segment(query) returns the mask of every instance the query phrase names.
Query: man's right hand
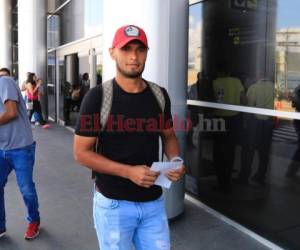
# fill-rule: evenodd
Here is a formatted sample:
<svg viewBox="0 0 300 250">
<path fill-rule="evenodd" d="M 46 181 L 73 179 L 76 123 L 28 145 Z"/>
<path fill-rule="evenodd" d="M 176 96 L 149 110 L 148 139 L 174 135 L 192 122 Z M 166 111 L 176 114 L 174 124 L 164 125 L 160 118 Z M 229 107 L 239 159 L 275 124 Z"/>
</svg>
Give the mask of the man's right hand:
<svg viewBox="0 0 300 250">
<path fill-rule="evenodd" d="M 136 166 L 132 166 L 128 168 L 128 179 L 129 179 L 136 184 L 142 187 L 148 188 L 152 186 L 159 175 L 160 174 L 159 172 L 151 171 L 150 168 L 145 165 L 138 165 Z"/>
</svg>

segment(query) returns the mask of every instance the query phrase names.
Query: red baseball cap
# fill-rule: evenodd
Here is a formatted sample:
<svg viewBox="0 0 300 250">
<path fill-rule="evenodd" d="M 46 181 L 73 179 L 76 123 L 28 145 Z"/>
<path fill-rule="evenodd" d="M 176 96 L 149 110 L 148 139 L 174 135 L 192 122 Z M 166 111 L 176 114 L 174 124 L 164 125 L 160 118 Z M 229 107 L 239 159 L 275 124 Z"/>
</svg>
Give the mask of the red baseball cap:
<svg viewBox="0 0 300 250">
<path fill-rule="evenodd" d="M 115 34 L 112 45 L 112 48 L 121 48 L 131 41 L 136 40 L 140 41 L 142 43 L 148 48 L 147 36 L 146 35 L 144 31 L 144 30 L 137 26 L 133 25 L 125 25 L 127 26 L 123 26 L 118 29 Z"/>
</svg>

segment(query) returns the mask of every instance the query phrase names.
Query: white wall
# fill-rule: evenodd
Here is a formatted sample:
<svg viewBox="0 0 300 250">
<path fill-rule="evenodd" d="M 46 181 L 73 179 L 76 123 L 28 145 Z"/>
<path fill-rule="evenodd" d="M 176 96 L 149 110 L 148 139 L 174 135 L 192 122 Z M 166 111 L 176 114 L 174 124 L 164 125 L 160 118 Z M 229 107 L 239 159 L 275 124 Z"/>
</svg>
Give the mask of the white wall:
<svg viewBox="0 0 300 250">
<path fill-rule="evenodd" d="M 46 0 L 18 0 L 18 32 L 19 54 L 19 82 L 22 83 L 26 78 L 26 72 L 33 72 L 37 74 L 41 79 L 46 80 L 46 60 L 47 56 L 46 43 Z"/>
<path fill-rule="evenodd" d="M 0 46 L 1 50 L 0 57 L 0 68 L 5 67 L 11 69 L 12 59 L 12 54 L 11 39 L 12 33 L 11 35 L 12 30 L 11 23 L 11 1 L 9 0 L 0 0 L 0 28 L 1 32 L 0 41 Z"/>
</svg>

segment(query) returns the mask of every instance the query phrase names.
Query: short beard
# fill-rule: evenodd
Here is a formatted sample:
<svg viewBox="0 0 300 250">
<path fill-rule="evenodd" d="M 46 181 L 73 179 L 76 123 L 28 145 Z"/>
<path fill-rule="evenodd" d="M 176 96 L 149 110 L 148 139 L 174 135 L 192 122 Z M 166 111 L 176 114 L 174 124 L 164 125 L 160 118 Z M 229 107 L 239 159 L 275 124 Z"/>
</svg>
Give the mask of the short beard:
<svg viewBox="0 0 300 250">
<path fill-rule="evenodd" d="M 118 70 L 124 77 L 133 79 L 138 78 L 141 76 L 144 70 L 145 64 L 143 67 L 140 71 L 136 72 L 127 72 L 121 69 L 121 68 L 117 62 L 116 65 Z"/>
</svg>

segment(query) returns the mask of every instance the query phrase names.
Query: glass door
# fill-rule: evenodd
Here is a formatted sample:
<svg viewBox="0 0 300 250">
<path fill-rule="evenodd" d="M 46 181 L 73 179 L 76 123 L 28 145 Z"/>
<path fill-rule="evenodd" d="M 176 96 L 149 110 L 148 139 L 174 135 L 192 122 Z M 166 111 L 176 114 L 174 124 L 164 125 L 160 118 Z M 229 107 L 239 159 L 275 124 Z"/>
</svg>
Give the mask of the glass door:
<svg viewBox="0 0 300 250">
<path fill-rule="evenodd" d="M 57 88 L 58 96 L 57 94 L 58 110 L 58 122 L 64 124 L 64 94 L 65 76 L 65 59 L 64 57 L 60 57 L 57 61 L 57 66 L 58 72 L 57 70 L 58 84 Z"/>
<path fill-rule="evenodd" d="M 48 108 L 48 116 L 54 121 L 56 121 L 57 117 L 56 108 L 56 100 L 55 102 L 56 90 L 56 52 L 54 51 L 48 53 L 48 59 L 47 78 L 47 88 Z"/>
</svg>

